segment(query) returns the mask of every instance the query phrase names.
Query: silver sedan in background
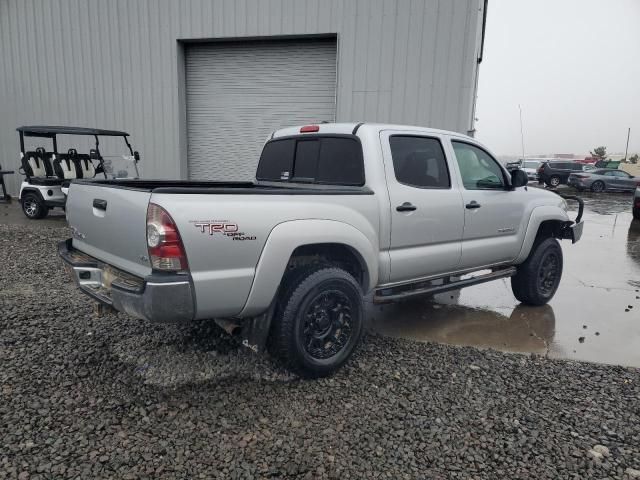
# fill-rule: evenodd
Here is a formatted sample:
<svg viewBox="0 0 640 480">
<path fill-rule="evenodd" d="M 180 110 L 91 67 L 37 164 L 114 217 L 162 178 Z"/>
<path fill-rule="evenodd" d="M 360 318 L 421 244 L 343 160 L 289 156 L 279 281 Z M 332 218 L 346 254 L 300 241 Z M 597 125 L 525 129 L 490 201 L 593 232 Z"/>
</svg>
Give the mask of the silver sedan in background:
<svg viewBox="0 0 640 480">
<path fill-rule="evenodd" d="M 612 169 L 597 169 L 589 171 L 570 173 L 567 184 L 581 191 L 589 188 L 592 192 L 601 192 L 606 190 L 625 191 L 634 191 L 640 184 L 640 177 L 635 177 L 622 170 Z"/>
</svg>

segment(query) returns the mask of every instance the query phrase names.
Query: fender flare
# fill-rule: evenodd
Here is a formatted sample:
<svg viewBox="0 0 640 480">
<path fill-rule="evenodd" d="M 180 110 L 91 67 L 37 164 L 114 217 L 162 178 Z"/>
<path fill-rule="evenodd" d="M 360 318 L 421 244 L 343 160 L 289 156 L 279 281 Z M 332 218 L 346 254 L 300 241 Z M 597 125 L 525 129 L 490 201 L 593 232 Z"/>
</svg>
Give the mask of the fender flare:
<svg viewBox="0 0 640 480">
<path fill-rule="evenodd" d="M 556 206 L 550 206 L 548 205 L 535 207 L 532 211 L 529 219 L 523 243 L 520 251 L 513 263 L 515 264 L 519 264 L 525 261 L 529 254 L 532 248 L 540 226 L 545 221 L 553 220 L 563 222 L 571 222 L 571 221 L 566 211 Z"/>
<path fill-rule="evenodd" d="M 363 287 L 365 293 L 373 289 L 378 280 L 378 245 L 377 239 L 373 242 L 362 232 L 349 224 L 333 220 L 316 219 L 294 220 L 281 223 L 275 226 L 271 231 L 263 248 L 255 270 L 255 274 L 249 295 L 239 317 L 252 317 L 266 310 L 276 295 L 287 266 L 293 253 L 298 247 L 317 244 L 341 244 L 351 249 L 361 261 L 362 267 L 366 269 L 365 274 L 366 283 Z"/>
<path fill-rule="evenodd" d="M 37 195 L 43 203 L 45 202 L 44 195 L 43 197 L 41 190 L 33 186 L 27 186 L 20 189 L 18 200 L 22 200 L 23 194 L 32 192 L 37 194 Z"/>
</svg>

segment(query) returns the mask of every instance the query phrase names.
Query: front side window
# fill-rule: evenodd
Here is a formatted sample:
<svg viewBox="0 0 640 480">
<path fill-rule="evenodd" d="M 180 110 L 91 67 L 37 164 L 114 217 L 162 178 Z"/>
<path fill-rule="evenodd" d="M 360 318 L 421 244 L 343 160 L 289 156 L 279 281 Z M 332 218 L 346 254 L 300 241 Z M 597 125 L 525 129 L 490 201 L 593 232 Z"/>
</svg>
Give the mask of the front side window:
<svg viewBox="0 0 640 480">
<path fill-rule="evenodd" d="M 452 142 L 464 187 L 469 190 L 500 189 L 505 189 L 505 181 L 503 171 L 497 162 L 487 153 L 483 150 L 473 145 L 467 143 L 452 141 Z"/>
<path fill-rule="evenodd" d="M 439 139 L 415 136 L 395 135 L 389 138 L 395 175 L 399 183 L 419 188 L 447 189 L 451 186 L 449 173 L 445 155 Z"/>
</svg>

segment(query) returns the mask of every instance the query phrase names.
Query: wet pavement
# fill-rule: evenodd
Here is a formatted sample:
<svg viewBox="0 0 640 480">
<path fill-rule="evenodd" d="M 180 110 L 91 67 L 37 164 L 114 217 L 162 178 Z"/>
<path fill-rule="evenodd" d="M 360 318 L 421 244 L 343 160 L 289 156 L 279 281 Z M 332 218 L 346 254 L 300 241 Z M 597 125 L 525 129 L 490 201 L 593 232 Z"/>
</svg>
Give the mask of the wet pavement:
<svg viewBox="0 0 640 480">
<path fill-rule="evenodd" d="M 528 307 L 518 304 L 511 292 L 509 279 L 500 280 L 437 296 L 433 299 L 416 299 L 399 303 L 379 306 L 369 305 L 372 330 L 384 335 L 457 345 L 466 345 L 512 352 L 531 352 L 557 358 L 565 358 L 640 367 L 640 221 L 631 221 L 631 194 L 585 194 L 585 228 L 581 241 L 574 245 L 567 241 L 562 242 L 565 258 L 563 279 L 556 295 L 548 306 Z M 0 203 L 0 223 L 57 226 L 66 224 L 62 210 L 54 210 L 47 219 L 35 221 L 26 219 L 15 201 L 9 206 Z"/>
<path fill-rule="evenodd" d="M 437 296 L 433 300 L 417 299 L 395 304 L 369 307 L 373 330 L 384 335 L 457 345 L 465 345 L 514 352 L 531 352 L 555 357 L 640 367 L 640 221 L 633 221 L 631 213 L 632 196 L 623 194 L 586 194 L 581 194 L 585 202 L 585 226 L 582 240 L 573 246 L 569 241 L 561 242 L 564 254 L 563 278 L 557 293 L 550 304 L 540 307 L 529 307 L 518 304 L 512 294 L 508 278 Z"/>
</svg>

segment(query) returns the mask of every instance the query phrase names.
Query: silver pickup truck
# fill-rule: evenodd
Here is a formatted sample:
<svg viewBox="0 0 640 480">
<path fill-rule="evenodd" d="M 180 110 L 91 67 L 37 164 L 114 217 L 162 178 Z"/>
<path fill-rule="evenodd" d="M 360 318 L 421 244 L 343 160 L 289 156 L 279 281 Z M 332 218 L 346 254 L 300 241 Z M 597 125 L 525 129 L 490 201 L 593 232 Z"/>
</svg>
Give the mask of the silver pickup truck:
<svg viewBox="0 0 640 480">
<path fill-rule="evenodd" d="M 59 250 L 80 289 L 94 299 L 132 316 L 158 322 L 183 322 L 208 318 L 239 327 L 246 343 L 255 349 L 266 347 L 292 369 L 307 377 L 327 375 L 348 360 L 363 333 L 364 295 L 371 294 L 374 302 L 389 302 L 419 295 L 429 295 L 510 276 L 515 297 L 524 304 L 541 305 L 552 299 L 561 279 L 563 259 L 558 239 L 579 240 L 582 231 L 581 210 L 575 221 L 568 217 L 566 201 L 555 193 L 528 187 L 526 174 L 519 170 L 509 173 L 481 144 L 469 137 L 451 132 L 415 127 L 364 123 L 308 125 L 277 130 L 265 144 L 253 183 L 123 180 L 75 180 L 70 187 L 66 211 L 73 238 L 59 244 Z"/>
</svg>

